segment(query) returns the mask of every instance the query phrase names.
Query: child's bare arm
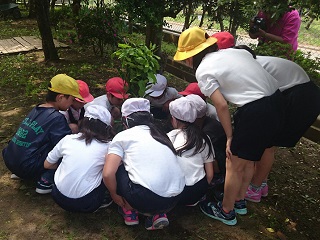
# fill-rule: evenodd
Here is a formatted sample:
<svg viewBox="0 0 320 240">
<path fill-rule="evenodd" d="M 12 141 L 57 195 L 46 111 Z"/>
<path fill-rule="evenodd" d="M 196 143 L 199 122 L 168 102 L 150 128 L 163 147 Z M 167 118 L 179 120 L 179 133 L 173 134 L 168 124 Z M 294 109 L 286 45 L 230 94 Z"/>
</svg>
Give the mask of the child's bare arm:
<svg viewBox="0 0 320 240">
<path fill-rule="evenodd" d="M 210 184 L 212 180 L 214 175 L 214 171 L 213 162 L 207 162 L 209 163 L 204 163 L 205 170 L 206 174 L 206 179 L 207 177 L 208 184 Z"/>
</svg>

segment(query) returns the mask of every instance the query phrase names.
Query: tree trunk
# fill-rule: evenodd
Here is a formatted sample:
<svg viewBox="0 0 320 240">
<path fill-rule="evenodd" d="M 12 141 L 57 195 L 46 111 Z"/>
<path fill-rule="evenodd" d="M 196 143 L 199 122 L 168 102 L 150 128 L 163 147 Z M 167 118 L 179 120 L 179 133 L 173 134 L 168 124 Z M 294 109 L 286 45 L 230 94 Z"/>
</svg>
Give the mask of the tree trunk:
<svg viewBox="0 0 320 240">
<path fill-rule="evenodd" d="M 35 3 L 36 5 L 35 0 L 29 0 L 29 12 L 28 17 L 31 18 L 36 18 L 36 12 L 35 5 Z"/>
<path fill-rule="evenodd" d="M 307 23 L 306 27 L 304 28 L 307 30 L 309 30 L 310 27 L 315 18 L 316 17 L 310 17 L 310 19 Z"/>
<path fill-rule="evenodd" d="M 149 23 L 147 23 L 146 28 L 146 43 L 145 41 L 146 46 L 150 47 L 151 44 L 156 45 L 157 47 L 155 54 L 159 56 L 161 55 L 161 47 L 162 39 L 163 33 L 162 35 L 163 30 L 163 26 L 161 24 L 160 26 Z"/>
<path fill-rule="evenodd" d="M 81 0 L 73 0 L 72 7 L 72 11 L 74 16 L 79 16 L 79 12 L 81 7 Z"/>
<path fill-rule="evenodd" d="M 44 53 L 45 59 L 45 61 L 54 61 L 59 60 L 58 54 L 53 41 L 53 38 L 50 26 L 49 15 L 49 1 L 47 0 L 35 0 L 36 5 L 37 21 L 42 40 L 42 45 Z"/>
<path fill-rule="evenodd" d="M 53 10 L 54 12 L 56 1 L 58 0 L 51 0 L 50 8 L 52 12 Z"/>
</svg>

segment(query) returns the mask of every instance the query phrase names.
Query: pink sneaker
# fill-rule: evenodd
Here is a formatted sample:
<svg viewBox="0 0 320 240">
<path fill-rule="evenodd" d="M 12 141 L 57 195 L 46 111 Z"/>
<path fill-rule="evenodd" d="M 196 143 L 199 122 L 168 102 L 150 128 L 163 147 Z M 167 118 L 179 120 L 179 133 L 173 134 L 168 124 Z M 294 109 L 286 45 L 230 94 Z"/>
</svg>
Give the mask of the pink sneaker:
<svg viewBox="0 0 320 240">
<path fill-rule="evenodd" d="M 148 230 L 155 230 L 162 229 L 167 226 L 169 225 L 169 221 L 166 214 L 164 213 L 160 214 L 155 214 L 157 215 L 147 217 L 145 221 L 145 228 Z"/>
<path fill-rule="evenodd" d="M 265 186 L 261 188 L 261 196 L 263 197 L 267 197 L 268 195 L 268 185 L 266 184 Z"/>
<path fill-rule="evenodd" d="M 257 203 L 261 201 L 261 190 L 259 190 L 256 192 L 252 190 L 251 186 L 249 186 L 246 193 L 245 199 L 248 201 L 255 202 Z"/>
<path fill-rule="evenodd" d="M 138 213 L 138 211 L 134 210 L 127 210 L 124 208 L 119 207 L 118 209 L 119 213 L 123 216 L 125 224 L 130 226 L 139 224 Z"/>
</svg>

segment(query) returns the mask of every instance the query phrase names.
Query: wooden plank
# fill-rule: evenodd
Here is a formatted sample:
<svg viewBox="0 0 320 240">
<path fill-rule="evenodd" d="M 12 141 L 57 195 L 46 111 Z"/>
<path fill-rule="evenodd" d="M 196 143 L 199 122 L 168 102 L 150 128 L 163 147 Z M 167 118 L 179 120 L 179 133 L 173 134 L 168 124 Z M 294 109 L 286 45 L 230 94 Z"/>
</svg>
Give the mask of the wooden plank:
<svg viewBox="0 0 320 240">
<path fill-rule="evenodd" d="M 23 46 L 24 46 L 24 51 L 28 51 L 36 49 L 35 47 L 28 42 L 26 41 L 21 37 L 16 37 L 12 38 L 14 39 L 18 42 Z"/>
<path fill-rule="evenodd" d="M 22 39 L 29 43 L 30 45 L 34 46 L 35 49 L 42 49 L 42 43 L 41 39 L 38 38 L 34 36 L 22 36 Z"/>
<path fill-rule="evenodd" d="M 6 44 L 6 40 L 0 40 L 0 54 L 4 54 L 8 53 L 7 49 L 5 48 Z"/>
<path fill-rule="evenodd" d="M 6 45 L 7 50 L 9 53 L 13 53 L 25 51 L 28 50 L 25 47 L 15 40 L 13 39 L 7 39 L 7 47 Z"/>
<path fill-rule="evenodd" d="M 55 47 L 60 48 L 58 47 L 65 48 L 69 47 L 69 46 L 63 43 L 59 42 L 55 39 L 53 39 L 55 46 Z"/>
</svg>

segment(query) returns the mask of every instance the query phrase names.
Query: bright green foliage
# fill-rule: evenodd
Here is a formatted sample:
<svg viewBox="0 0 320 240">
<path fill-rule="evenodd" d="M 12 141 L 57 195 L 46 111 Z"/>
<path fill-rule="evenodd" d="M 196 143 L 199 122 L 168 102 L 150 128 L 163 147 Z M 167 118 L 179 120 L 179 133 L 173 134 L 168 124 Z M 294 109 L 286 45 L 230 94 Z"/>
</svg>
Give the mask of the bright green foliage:
<svg viewBox="0 0 320 240">
<path fill-rule="evenodd" d="M 139 97 L 143 97 L 146 89 L 147 89 L 147 83 L 150 82 L 155 83 L 156 81 L 155 75 L 157 71 L 160 68 L 158 60 L 160 58 L 154 54 L 155 50 L 155 45 L 153 45 L 149 48 L 145 45 L 142 44 L 138 45 L 132 44 L 118 44 L 119 49 L 113 53 L 113 57 L 116 57 L 120 60 L 122 69 L 120 69 L 120 76 L 124 79 L 129 83 L 129 87 L 128 91 L 132 96 Z"/>
<path fill-rule="evenodd" d="M 99 54 L 102 56 L 104 55 L 106 47 L 111 47 L 112 51 L 116 49 L 120 36 L 123 23 L 115 13 L 112 8 L 104 6 L 97 8 L 90 8 L 86 6 L 82 6 L 79 16 L 76 22 L 76 29 L 78 36 L 79 43 L 84 45 L 88 45 L 92 47 L 95 54 Z"/>
</svg>

